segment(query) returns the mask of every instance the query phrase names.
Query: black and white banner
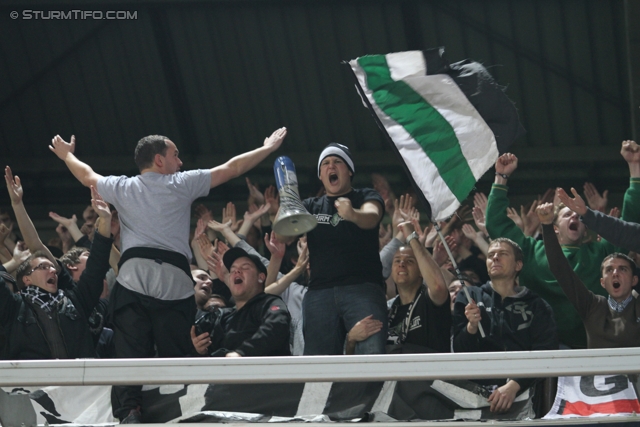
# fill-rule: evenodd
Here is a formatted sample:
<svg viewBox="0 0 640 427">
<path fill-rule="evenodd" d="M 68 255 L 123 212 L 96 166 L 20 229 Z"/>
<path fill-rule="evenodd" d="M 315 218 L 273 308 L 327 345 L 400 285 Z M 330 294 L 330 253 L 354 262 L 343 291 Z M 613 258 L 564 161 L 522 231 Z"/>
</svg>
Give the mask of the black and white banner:
<svg viewBox="0 0 640 427">
<path fill-rule="evenodd" d="M 348 421 L 447 420 L 534 419 L 530 389 L 518 397 L 507 414 L 496 415 L 488 411 L 487 392 L 470 381 L 437 381 L 424 381 L 337 383 L 247 384 L 221 385 L 168 385 L 143 388 L 143 422 L 148 423 L 198 422 L 270 422 L 309 421 L 315 422 Z M 614 376 L 568 377 L 560 378 L 555 405 L 545 418 L 553 419 L 639 413 L 640 407 L 634 388 L 625 375 Z M 111 386 L 78 386 L 74 387 L 47 387 L 42 389 L 18 388 L 4 388 L 7 393 L 26 394 L 30 397 L 39 425 L 70 423 L 85 425 L 110 424 L 118 423 L 111 415 L 110 394 Z"/>
</svg>

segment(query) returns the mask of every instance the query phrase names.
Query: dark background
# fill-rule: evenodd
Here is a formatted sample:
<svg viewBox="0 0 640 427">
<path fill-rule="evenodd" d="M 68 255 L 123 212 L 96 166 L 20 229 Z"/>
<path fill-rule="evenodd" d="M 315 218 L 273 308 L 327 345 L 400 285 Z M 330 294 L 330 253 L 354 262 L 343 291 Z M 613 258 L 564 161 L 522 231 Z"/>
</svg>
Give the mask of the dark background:
<svg viewBox="0 0 640 427">
<path fill-rule="evenodd" d="M 509 183 L 514 204 L 528 202 L 551 186 L 581 187 L 585 180 L 610 191 L 610 205 L 620 206 L 622 195 L 628 184 L 628 169 L 619 154 L 621 140 L 634 138 L 638 121 L 640 31 L 637 24 L 640 13 L 639 1 L 603 0 L 289 1 L 180 1 L 130 2 L 88 1 L 81 4 L 64 1 L 13 1 L 0 4 L 0 156 L 23 179 L 26 206 L 40 230 L 53 229 L 55 224 L 45 216 L 50 209 L 63 215 L 80 214 L 91 196 L 46 147 L 54 135 L 77 138 L 76 155 L 102 174 L 137 174 L 132 154 L 137 140 L 148 134 L 164 134 L 178 145 L 185 169 L 212 167 L 241 152 L 256 148 L 276 127 L 287 126 L 290 133 L 277 155 L 289 155 L 297 166 L 301 195 L 315 194 L 319 185 L 316 176 L 317 155 L 328 142 L 336 141 L 350 146 L 357 167 L 354 186 L 370 186 L 370 174 L 377 171 L 387 176 L 397 195 L 409 185 L 395 156 L 356 93 L 350 71 L 340 62 L 368 54 L 444 46 L 450 63 L 468 58 L 484 63 L 516 105 L 528 133 L 511 148 L 520 158 L 520 167 Z M 242 213 L 247 194 L 244 179 L 237 179 L 213 190 L 205 202 L 218 216 L 223 202 L 236 201 Z M 247 175 L 262 187 L 273 182 L 273 156 Z M 94 19 L 92 12 L 118 11 L 135 19 Z M 51 20 L 50 11 L 74 11 L 76 19 Z M 488 191 L 494 175 L 492 170 L 478 183 L 479 190 Z M 0 189 L 0 206 L 9 206 L 8 194 Z"/>
</svg>

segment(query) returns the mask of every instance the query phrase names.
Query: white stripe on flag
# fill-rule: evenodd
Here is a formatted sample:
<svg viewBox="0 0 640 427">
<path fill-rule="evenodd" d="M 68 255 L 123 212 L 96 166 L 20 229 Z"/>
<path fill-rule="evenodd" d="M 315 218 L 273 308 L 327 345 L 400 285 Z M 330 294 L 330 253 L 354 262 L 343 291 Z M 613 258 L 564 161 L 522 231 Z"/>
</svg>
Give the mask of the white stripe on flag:
<svg viewBox="0 0 640 427">
<path fill-rule="evenodd" d="M 385 381 L 383 386 L 375 402 L 372 407 L 371 412 L 382 412 L 387 413 L 389 409 L 395 390 L 397 383 L 396 381 Z"/>
<path fill-rule="evenodd" d="M 458 140 L 463 154 L 476 180 L 480 179 L 489 168 L 494 165 L 499 155 L 495 138 L 492 131 L 452 78 L 447 75 L 435 75 L 433 76 L 413 77 L 403 80 L 410 86 L 441 114 L 451 125 Z"/>
<path fill-rule="evenodd" d="M 296 416 L 322 414 L 325 408 L 331 389 L 333 382 L 307 382 L 305 385 L 302 393 L 297 411 Z"/>
<path fill-rule="evenodd" d="M 411 77 L 415 77 L 426 76 L 426 62 L 423 53 L 420 51 L 409 51 L 403 52 L 392 53 L 385 55 L 389 69 L 391 78 L 396 81 L 402 80 Z"/>
<path fill-rule="evenodd" d="M 374 110 L 405 161 L 407 167 L 414 180 L 425 196 L 431 206 L 433 215 L 435 220 L 443 220 L 454 214 L 459 205 L 455 196 L 441 177 L 435 165 L 426 155 L 422 149 L 406 130 L 399 124 L 388 116 L 379 108 L 366 84 L 366 77 L 364 72 L 355 59 L 351 64 L 360 84 L 363 88 L 368 99 Z"/>
</svg>

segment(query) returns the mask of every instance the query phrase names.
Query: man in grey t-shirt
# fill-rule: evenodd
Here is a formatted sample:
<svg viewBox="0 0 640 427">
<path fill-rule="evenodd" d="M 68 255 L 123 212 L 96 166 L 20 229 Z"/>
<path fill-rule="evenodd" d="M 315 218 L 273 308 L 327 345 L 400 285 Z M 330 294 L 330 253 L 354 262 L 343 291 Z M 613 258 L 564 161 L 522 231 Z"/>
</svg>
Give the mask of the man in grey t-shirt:
<svg viewBox="0 0 640 427">
<path fill-rule="evenodd" d="M 193 302 L 193 284 L 189 267 L 191 253 L 188 242 L 191 204 L 196 198 L 206 196 L 211 188 L 243 174 L 255 166 L 280 146 L 287 133 L 286 128 L 280 128 L 265 140 L 262 147 L 237 156 L 222 165 L 209 169 L 180 172 L 181 162 L 176 144 L 164 136 L 153 135 L 140 139 L 135 150 L 135 161 L 141 173 L 134 177 L 101 176 L 74 155 L 75 137 L 68 143 L 59 136 L 54 137 L 50 148 L 67 166 L 73 174 L 83 185 L 96 187 L 106 201 L 114 205 L 120 214 L 122 253 L 118 278 L 112 291 L 109 310 L 112 315 L 116 358 L 153 357 L 156 351 L 159 357 L 179 357 L 194 354 L 189 332 L 196 312 Z M 140 423 L 141 386 L 113 387 L 112 402 L 114 415 L 124 423 Z"/>
</svg>

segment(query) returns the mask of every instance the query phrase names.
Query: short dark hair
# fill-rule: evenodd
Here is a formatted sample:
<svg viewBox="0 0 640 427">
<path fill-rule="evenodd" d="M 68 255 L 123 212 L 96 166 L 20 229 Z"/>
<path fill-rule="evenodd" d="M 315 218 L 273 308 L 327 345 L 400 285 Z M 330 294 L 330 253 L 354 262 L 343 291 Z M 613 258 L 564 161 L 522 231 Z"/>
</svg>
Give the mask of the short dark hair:
<svg viewBox="0 0 640 427">
<path fill-rule="evenodd" d="M 627 261 L 632 271 L 632 276 L 638 276 L 637 267 L 636 263 L 632 258 L 625 254 L 617 252 L 613 252 L 615 253 L 610 254 L 604 258 L 601 264 L 600 268 L 601 278 L 602 276 L 605 262 L 609 260 L 614 258 L 623 259 Z"/>
<path fill-rule="evenodd" d="M 139 140 L 135 150 L 134 160 L 140 171 L 148 168 L 152 166 L 156 153 L 165 156 L 168 147 L 166 141 L 168 138 L 161 135 L 149 135 Z"/>
<path fill-rule="evenodd" d="M 80 263 L 79 257 L 85 252 L 89 252 L 89 249 L 82 247 L 78 247 L 76 246 L 68 251 L 61 257 L 59 259 L 62 264 L 66 266 L 72 266 Z"/>
<path fill-rule="evenodd" d="M 517 261 L 523 262 L 524 260 L 523 252 L 519 244 L 512 240 L 504 237 L 500 237 L 493 240 L 489 243 L 489 247 L 493 246 L 494 244 L 505 243 L 511 246 L 514 253 L 515 259 L 516 263 Z"/>
<path fill-rule="evenodd" d="M 19 265 L 16 271 L 16 287 L 20 290 L 26 287 L 22 279 L 33 271 L 30 263 L 33 259 L 38 258 L 44 258 L 49 259 L 47 255 L 44 251 L 39 250 L 31 255 L 24 261 Z"/>
</svg>

